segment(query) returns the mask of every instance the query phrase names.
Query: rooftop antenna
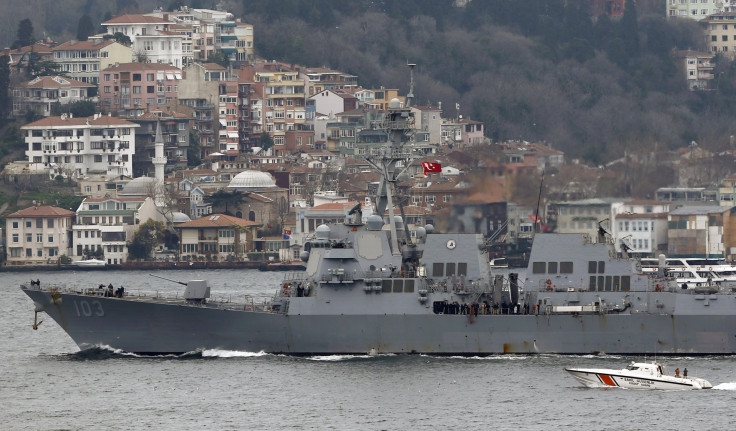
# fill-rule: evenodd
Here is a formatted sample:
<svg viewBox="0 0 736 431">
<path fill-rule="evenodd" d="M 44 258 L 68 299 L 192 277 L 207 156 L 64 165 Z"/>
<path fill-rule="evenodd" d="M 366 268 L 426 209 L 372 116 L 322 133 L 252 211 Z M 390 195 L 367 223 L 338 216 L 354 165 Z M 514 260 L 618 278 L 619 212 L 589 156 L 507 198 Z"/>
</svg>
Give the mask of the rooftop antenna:
<svg viewBox="0 0 736 431">
<path fill-rule="evenodd" d="M 414 97 L 414 69 L 416 65 L 415 63 L 407 63 L 407 65 L 410 69 L 410 86 L 409 91 L 406 97 L 406 106 L 407 108 L 411 107 L 412 102 Z"/>
</svg>

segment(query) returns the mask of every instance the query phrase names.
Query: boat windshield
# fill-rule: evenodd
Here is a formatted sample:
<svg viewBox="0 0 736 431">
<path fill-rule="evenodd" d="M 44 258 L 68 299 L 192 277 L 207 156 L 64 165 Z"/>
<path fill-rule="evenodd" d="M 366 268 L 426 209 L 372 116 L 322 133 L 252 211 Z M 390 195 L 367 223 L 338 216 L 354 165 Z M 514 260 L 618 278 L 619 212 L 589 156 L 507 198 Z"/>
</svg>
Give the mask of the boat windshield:
<svg viewBox="0 0 736 431">
<path fill-rule="evenodd" d="M 627 370 L 633 371 L 635 370 L 639 370 L 639 367 L 634 365 L 629 365 L 628 367 L 627 365 Z"/>
</svg>

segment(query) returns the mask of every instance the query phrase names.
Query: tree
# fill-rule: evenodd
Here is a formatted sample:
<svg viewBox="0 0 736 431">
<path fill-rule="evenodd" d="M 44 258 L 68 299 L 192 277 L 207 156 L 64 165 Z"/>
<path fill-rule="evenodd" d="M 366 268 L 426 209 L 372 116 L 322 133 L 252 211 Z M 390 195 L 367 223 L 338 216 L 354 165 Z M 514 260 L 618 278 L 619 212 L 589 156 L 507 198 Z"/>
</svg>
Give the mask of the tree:
<svg viewBox="0 0 736 431">
<path fill-rule="evenodd" d="M 228 56 L 223 52 L 218 50 L 210 54 L 208 58 L 208 62 L 215 63 L 227 68 L 230 66 L 230 60 Z"/>
<path fill-rule="evenodd" d="M 223 190 L 219 190 L 209 196 L 206 196 L 204 200 L 208 203 L 212 204 L 213 208 L 220 208 L 224 207 L 224 213 L 230 215 L 228 208 L 230 204 L 231 205 L 237 206 L 244 202 L 245 196 L 242 192 L 238 191 L 230 192 Z"/>
<path fill-rule="evenodd" d="M 113 34 L 112 35 L 108 34 L 103 35 L 103 40 L 113 40 L 126 46 L 131 46 L 132 44 L 131 38 L 127 36 L 120 32 L 117 32 Z"/>
<path fill-rule="evenodd" d="M 195 130 L 190 130 L 189 135 L 189 146 L 187 150 L 187 166 L 192 167 L 198 166 L 202 163 L 201 158 L 201 145 L 199 133 Z"/>
<path fill-rule="evenodd" d="M 84 41 L 88 40 L 88 37 L 95 34 L 95 27 L 90 16 L 87 14 L 83 14 L 78 23 L 77 30 L 77 36 L 76 36 L 79 41 Z"/>
<path fill-rule="evenodd" d="M 135 259 L 147 259 L 150 257 L 153 250 L 164 237 L 165 234 L 164 223 L 151 219 L 140 225 L 138 230 L 135 234 L 133 240 L 128 245 L 128 250 L 129 256 Z"/>
<path fill-rule="evenodd" d="M 621 36 L 624 41 L 626 50 L 627 50 L 630 56 L 634 57 L 638 55 L 640 46 L 639 36 L 638 17 L 636 9 L 636 2 L 632 0 L 626 0 L 625 7 L 621 23 Z"/>
<path fill-rule="evenodd" d="M 0 57 L 0 125 L 3 125 L 10 111 L 9 87 L 10 83 L 10 77 L 9 58 L 6 54 Z"/>
<path fill-rule="evenodd" d="M 16 39 L 11 46 L 11 49 L 17 49 L 21 47 L 26 46 L 32 45 L 35 41 L 33 34 L 33 26 L 31 20 L 27 18 L 20 21 L 18 25 L 17 34 Z"/>
<path fill-rule="evenodd" d="M 265 132 L 260 135 L 259 143 L 261 147 L 264 151 L 267 151 L 274 146 L 274 142 L 272 138 L 268 133 Z"/>
</svg>

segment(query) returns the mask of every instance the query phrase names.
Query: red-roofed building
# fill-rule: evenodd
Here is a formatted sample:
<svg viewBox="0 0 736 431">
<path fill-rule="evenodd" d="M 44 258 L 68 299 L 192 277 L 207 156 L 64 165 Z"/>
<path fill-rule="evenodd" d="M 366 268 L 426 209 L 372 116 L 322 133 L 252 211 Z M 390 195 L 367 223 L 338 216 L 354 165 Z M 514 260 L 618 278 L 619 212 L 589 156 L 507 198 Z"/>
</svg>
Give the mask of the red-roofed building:
<svg viewBox="0 0 736 431">
<path fill-rule="evenodd" d="M 174 25 L 172 21 L 153 16 L 137 14 L 125 14 L 111 19 L 100 24 L 106 28 L 108 34 L 121 33 L 129 37 L 132 43 L 133 56 L 140 62 L 160 63 L 169 64 L 176 67 L 181 67 L 185 65 L 182 43 L 185 36 L 176 31 L 170 31 L 169 26 Z"/>
<path fill-rule="evenodd" d="M 73 220 L 74 212 L 53 206 L 43 205 L 27 208 L 8 215 L 6 219 L 7 264 L 12 265 L 34 265 L 57 264 L 60 255 L 67 255 L 71 242 L 69 233 Z"/>
<path fill-rule="evenodd" d="M 133 57 L 131 48 L 113 40 L 91 39 L 87 41 L 69 41 L 53 48 L 53 61 L 60 66 L 60 71 L 65 73 L 69 77 L 82 82 L 97 84 L 99 80 L 99 72 L 113 64 L 131 62 Z"/>
<path fill-rule="evenodd" d="M 12 115 L 19 116 L 32 111 L 44 116 L 51 115 L 52 106 L 56 104 L 65 105 L 80 101 L 97 101 L 95 85 L 60 76 L 39 76 L 30 81 L 23 83 L 12 89 L 13 99 Z"/>
<path fill-rule="evenodd" d="M 106 110 L 122 116 L 137 116 L 176 100 L 178 96 L 179 85 L 182 79 L 182 71 L 178 68 L 167 64 L 151 63 L 128 62 L 110 66 L 99 73 L 99 87 L 101 106 Z"/>
<path fill-rule="evenodd" d="M 262 224 L 224 214 L 211 214 L 201 218 L 177 225 L 176 229 L 180 231 L 180 255 L 182 260 L 196 260 L 205 259 L 226 260 L 243 260 L 247 253 L 254 250 L 254 241 L 257 229 Z"/>
<path fill-rule="evenodd" d="M 119 118 L 97 114 L 91 117 L 74 118 L 63 113 L 60 117 L 55 116 L 45 118 L 21 127 L 24 134 L 27 147 L 26 155 L 34 170 L 48 169 L 51 176 L 61 175 L 70 178 L 89 173 L 99 173 L 111 175 L 132 175 L 132 160 L 135 149 L 135 129 L 139 125 Z"/>
</svg>

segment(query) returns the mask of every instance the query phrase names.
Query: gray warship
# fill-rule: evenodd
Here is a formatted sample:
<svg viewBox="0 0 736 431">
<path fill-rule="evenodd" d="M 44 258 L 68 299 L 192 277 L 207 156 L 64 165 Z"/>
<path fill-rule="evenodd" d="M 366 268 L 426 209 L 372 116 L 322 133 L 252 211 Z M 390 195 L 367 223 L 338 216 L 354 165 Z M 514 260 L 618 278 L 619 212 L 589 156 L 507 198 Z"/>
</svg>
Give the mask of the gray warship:
<svg viewBox="0 0 736 431">
<path fill-rule="evenodd" d="M 483 236 L 466 233 L 439 233 L 430 225 L 417 229 L 414 239 L 395 210 L 395 184 L 411 162 L 413 119 L 411 110 L 394 99 L 382 120 L 372 126 L 386 131 L 390 140 L 370 162 L 383 176 L 376 195 L 376 213 L 363 220 L 360 205 L 351 210 L 344 223 L 319 226 L 302 257 L 307 269 L 287 274 L 272 298 L 262 302 L 224 303 L 210 300 L 210 288 L 205 280 L 189 281 L 180 297 L 140 296 L 127 292 L 105 297 L 98 288 L 80 289 L 32 285 L 20 286 L 33 302 L 36 314 L 44 312 L 57 322 L 82 350 L 102 346 L 140 354 L 173 354 L 212 349 L 303 355 L 332 354 L 410 353 L 448 355 L 526 354 L 543 353 L 572 354 L 732 354 L 736 352 L 736 292 L 720 285 L 683 289 L 661 269 L 658 273 L 643 273 L 639 261 L 615 253 L 612 239 L 602 228 L 599 235 L 540 233 L 534 239 L 526 271 L 493 273 Z"/>
</svg>

